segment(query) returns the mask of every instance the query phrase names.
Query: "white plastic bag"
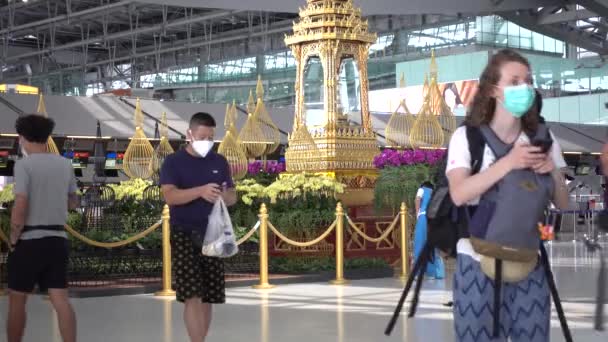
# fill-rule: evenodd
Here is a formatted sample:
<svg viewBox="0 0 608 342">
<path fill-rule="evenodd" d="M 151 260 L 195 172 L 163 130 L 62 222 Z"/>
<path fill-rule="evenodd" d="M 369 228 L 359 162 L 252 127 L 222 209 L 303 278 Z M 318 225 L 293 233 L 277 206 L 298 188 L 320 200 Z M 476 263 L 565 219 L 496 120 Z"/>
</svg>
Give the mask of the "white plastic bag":
<svg viewBox="0 0 608 342">
<path fill-rule="evenodd" d="M 227 258 L 235 255 L 238 251 L 238 247 L 232 225 L 228 210 L 222 198 L 216 201 L 209 217 L 208 224 L 203 243 L 202 252 L 203 255 L 214 257 Z"/>
</svg>

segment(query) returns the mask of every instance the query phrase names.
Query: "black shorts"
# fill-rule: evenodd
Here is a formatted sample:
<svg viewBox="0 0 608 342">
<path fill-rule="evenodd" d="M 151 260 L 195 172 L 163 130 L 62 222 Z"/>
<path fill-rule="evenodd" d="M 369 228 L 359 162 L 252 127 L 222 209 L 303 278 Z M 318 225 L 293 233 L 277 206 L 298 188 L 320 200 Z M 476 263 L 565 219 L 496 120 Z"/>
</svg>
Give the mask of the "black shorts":
<svg viewBox="0 0 608 342">
<path fill-rule="evenodd" d="M 175 279 L 176 293 L 176 300 L 183 303 L 185 300 L 198 297 L 205 303 L 218 304 L 225 303 L 225 289 L 224 264 L 222 260 L 218 258 L 203 256 L 200 249 L 197 249 L 192 242 L 190 234 L 176 231 L 171 231 L 172 270 Z"/>
<path fill-rule="evenodd" d="M 47 237 L 45 238 L 26 240 L 19 240 L 14 250 L 9 254 L 7 263 L 8 273 L 8 288 L 15 291 L 27 293 L 32 293 L 36 285 L 43 292 L 49 289 L 66 289 L 68 284 L 67 279 L 67 274 L 69 251 L 67 239 L 60 237 Z"/>
</svg>

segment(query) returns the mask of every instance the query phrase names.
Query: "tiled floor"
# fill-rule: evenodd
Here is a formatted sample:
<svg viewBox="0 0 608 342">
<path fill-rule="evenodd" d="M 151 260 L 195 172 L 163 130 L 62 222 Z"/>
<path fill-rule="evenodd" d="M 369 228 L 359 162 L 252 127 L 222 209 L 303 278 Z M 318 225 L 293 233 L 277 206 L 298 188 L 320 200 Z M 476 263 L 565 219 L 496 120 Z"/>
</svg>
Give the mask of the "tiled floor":
<svg viewBox="0 0 608 342">
<path fill-rule="evenodd" d="M 412 319 L 402 317 L 391 337 L 384 337 L 383 332 L 401 292 L 402 283 L 395 279 L 378 279 L 352 282 L 349 286 L 338 287 L 324 284 L 283 285 L 269 291 L 260 292 L 249 288 L 228 289 L 228 305 L 217 306 L 209 342 L 262 342 L 287 341 L 342 342 L 401 341 L 418 342 L 453 341 L 451 310 L 441 305 L 452 297 L 449 291 L 450 281 L 427 281 L 421 297 L 421 304 L 417 316 Z M 86 342 L 151 342 L 188 341 L 182 322 L 182 305 L 172 300 L 165 300 L 146 295 L 73 300 L 78 318 L 79 340 Z M 556 243 L 549 249 L 555 268 L 556 277 L 575 341 L 590 342 L 608 341 L 608 332 L 599 333 L 592 329 L 595 290 L 597 275 L 597 260 L 581 246 L 570 242 Z M 34 296 L 29 304 L 30 314 L 25 342 L 60 341 L 55 324 L 55 319 L 48 302 Z M 554 311 L 552 341 L 564 341 Z M 0 318 L 4 321 L 6 313 L 6 298 L 0 300 Z"/>
</svg>

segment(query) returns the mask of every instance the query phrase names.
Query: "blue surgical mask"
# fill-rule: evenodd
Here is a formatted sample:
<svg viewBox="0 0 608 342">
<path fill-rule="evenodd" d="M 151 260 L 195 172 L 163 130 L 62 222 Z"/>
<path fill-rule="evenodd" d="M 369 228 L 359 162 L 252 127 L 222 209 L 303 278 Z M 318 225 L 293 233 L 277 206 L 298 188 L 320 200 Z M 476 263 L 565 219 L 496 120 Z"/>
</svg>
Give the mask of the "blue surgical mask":
<svg viewBox="0 0 608 342">
<path fill-rule="evenodd" d="M 530 108 L 534 102 L 536 94 L 534 90 L 530 85 L 526 84 L 520 84 L 522 85 L 504 87 L 503 94 L 504 92 L 504 100 L 503 104 L 504 108 L 508 110 L 513 116 L 517 118 L 521 118 Z"/>
</svg>

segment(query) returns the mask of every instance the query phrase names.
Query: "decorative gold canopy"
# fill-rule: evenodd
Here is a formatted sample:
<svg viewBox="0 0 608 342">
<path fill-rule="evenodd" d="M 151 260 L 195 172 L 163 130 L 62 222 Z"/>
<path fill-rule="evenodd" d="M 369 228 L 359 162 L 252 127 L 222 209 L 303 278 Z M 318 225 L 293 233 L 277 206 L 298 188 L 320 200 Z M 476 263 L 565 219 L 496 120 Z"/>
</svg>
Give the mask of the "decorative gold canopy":
<svg viewBox="0 0 608 342">
<path fill-rule="evenodd" d="M 163 163 L 166 157 L 174 152 L 174 151 L 168 140 L 168 129 L 167 116 L 164 111 L 161 116 L 160 135 L 160 142 L 154 150 L 151 163 L 152 173 L 152 177 L 156 180 L 158 177 Z"/>
<path fill-rule="evenodd" d="M 369 112 L 367 64 L 369 47 L 376 39 L 376 34 L 368 32 L 368 23 L 361 18 L 361 9 L 353 7 L 353 0 L 307 0 L 307 6 L 300 9 L 300 19 L 293 27 L 293 34 L 286 36 L 285 42 L 291 49 L 296 60 L 297 67 L 295 87 L 296 101 L 293 132 L 289 138 L 289 146 L 286 152 L 287 172 L 330 172 L 336 174 L 337 178 L 346 183 L 348 178 L 374 173 L 373 158 L 379 151 Z M 322 69 L 321 86 L 312 90 L 317 100 L 311 101 L 306 90 L 312 71 Z"/>
<path fill-rule="evenodd" d="M 248 162 L 247 157 L 243 148 L 237 140 L 236 117 L 236 105 L 234 101 L 232 106 L 226 105 L 226 113 L 225 124 L 226 134 L 219 146 L 218 153 L 222 154 L 227 160 L 230 166 L 231 174 L 234 179 L 241 179 L 246 176 L 247 172 Z"/>
<path fill-rule="evenodd" d="M 148 179 L 152 174 L 153 168 L 151 165 L 154 153 L 154 149 L 143 131 L 143 115 L 139 98 L 137 98 L 136 107 L 134 112 L 135 132 L 125 152 L 123 162 L 123 171 L 131 178 L 137 178 Z"/>
<path fill-rule="evenodd" d="M 41 115 L 45 117 L 48 117 L 48 115 L 45 104 L 44 99 L 42 94 L 40 94 L 38 103 L 36 113 Z M 49 153 L 57 154 L 58 155 L 60 154 L 55 142 L 54 141 L 51 135 L 48 139 L 47 142 L 47 149 Z"/>
</svg>

